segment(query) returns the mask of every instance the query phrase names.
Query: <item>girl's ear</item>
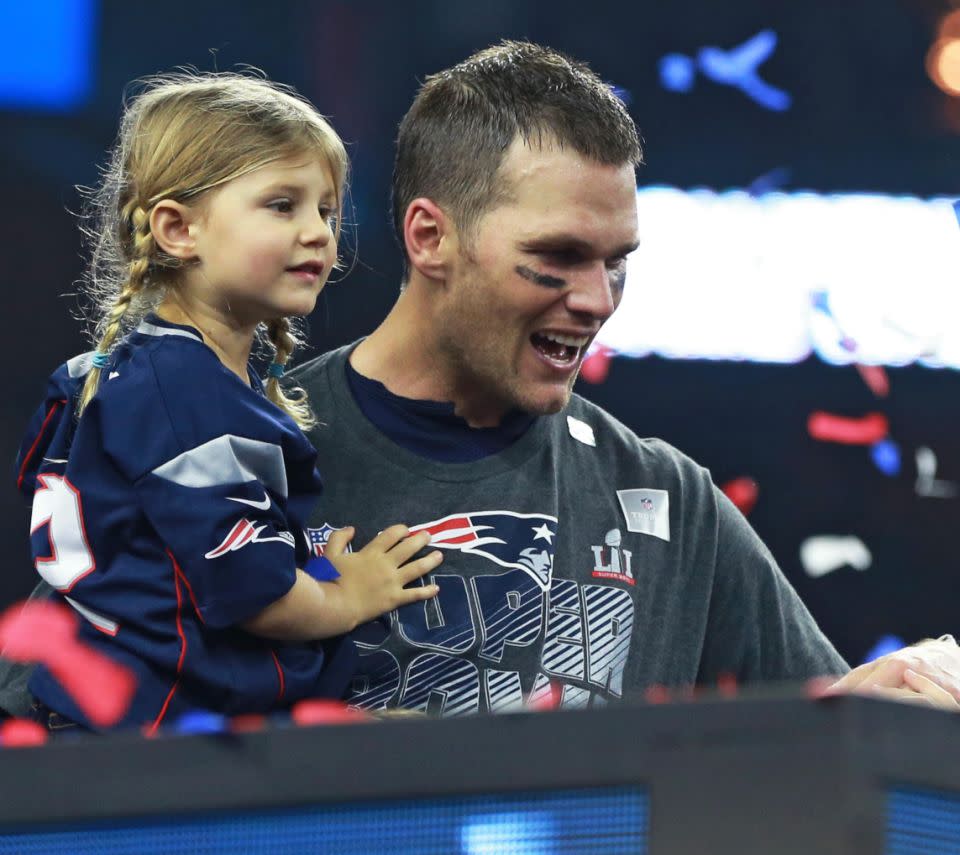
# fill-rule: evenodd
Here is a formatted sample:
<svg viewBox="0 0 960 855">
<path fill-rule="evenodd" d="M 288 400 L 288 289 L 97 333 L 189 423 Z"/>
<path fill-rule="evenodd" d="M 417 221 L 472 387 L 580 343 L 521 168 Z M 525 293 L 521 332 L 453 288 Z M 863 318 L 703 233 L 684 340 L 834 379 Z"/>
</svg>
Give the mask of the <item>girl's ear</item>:
<svg viewBox="0 0 960 855">
<path fill-rule="evenodd" d="M 165 199 L 156 203 L 152 208 L 149 219 L 151 232 L 158 247 L 168 255 L 186 261 L 196 257 L 195 223 L 197 218 L 195 210 L 184 204 L 169 199 Z"/>
</svg>

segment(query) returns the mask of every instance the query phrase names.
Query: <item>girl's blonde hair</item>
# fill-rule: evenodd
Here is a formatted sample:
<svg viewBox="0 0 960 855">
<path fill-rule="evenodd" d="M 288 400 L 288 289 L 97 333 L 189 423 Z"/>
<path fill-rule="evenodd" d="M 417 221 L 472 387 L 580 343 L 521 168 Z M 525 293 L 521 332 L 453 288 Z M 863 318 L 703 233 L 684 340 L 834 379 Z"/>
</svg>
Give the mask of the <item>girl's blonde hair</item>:
<svg viewBox="0 0 960 855">
<path fill-rule="evenodd" d="M 342 210 L 348 175 L 348 159 L 342 140 L 316 109 L 291 89 L 250 74 L 180 72 L 146 79 L 125 106 L 118 136 L 99 187 L 90 194 L 85 232 L 92 250 L 84 287 L 93 311 L 92 335 L 97 353 L 106 353 L 162 299 L 167 289 L 176 284 L 179 260 L 163 252 L 153 239 L 149 224 L 152 207 L 163 198 L 191 205 L 209 190 L 276 160 L 303 155 L 320 156 L 328 165 L 336 187 L 338 207 Z M 284 365 L 301 341 L 298 330 L 288 318 L 265 323 L 260 332 L 273 352 L 273 361 Z M 291 415 L 304 430 L 315 423 L 304 393 L 299 389 L 284 391 L 276 377 L 270 376 L 266 384 L 267 397 Z M 87 377 L 77 410 L 81 413 L 99 387 L 101 368 L 93 366 Z"/>
</svg>

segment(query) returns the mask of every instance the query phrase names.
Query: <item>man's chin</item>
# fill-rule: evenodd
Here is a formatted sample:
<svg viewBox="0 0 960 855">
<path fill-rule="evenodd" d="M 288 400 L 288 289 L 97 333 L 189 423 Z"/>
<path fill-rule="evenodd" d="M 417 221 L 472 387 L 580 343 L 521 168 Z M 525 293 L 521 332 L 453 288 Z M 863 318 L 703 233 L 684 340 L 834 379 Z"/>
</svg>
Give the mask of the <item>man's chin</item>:
<svg viewBox="0 0 960 855">
<path fill-rule="evenodd" d="M 560 412 L 566 408 L 570 400 L 572 390 L 566 388 L 562 393 L 558 392 L 551 395 L 537 396 L 532 396 L 527 400 L 518 403 L 519 408 L 531 415 L 540 416 L 553 415 Z"/>
</svg>

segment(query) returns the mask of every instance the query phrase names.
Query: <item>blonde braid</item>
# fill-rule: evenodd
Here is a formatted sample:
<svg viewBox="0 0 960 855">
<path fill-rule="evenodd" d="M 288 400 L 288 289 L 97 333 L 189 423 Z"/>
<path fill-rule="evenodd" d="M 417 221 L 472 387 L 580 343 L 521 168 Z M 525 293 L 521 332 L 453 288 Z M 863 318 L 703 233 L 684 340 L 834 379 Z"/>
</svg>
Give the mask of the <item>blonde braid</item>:
<svg viewBox="0 0 960 855">
<path fill-rule="evenodd" d="M 111 308 L 97 325 L 100 336 L 95 349 L 97 354 L 107 354 L 122 332 L 127 313 L 133 301 L 146 287 L 151 258 L 155 247 L 147 212 L 132 199 L 123 209 L 121 222 L 131 224 L 130 260 L 126 280 L 120 288 Z M 98 388 L 102 372 L 100 367 L 92 365 L 87 375 L 77 410 L 78 417 L 93 398 Z"/>
<path fill-rule="evenodd" d="M 316 420 L 310 408 L 305 392 L 298 387 L 285 391 L 277 377 L 270 373 L 266 383 L 266 394 L 270 400 L 290 415 L 302 430 L 308 430 L 316 425 Z M 274 350 L 274 363 L 284 367 L 299 343 L 292 329 L 288 318 L 283 317 L 267 323 L 267 332 L 269 340 Z"/>
</svg>

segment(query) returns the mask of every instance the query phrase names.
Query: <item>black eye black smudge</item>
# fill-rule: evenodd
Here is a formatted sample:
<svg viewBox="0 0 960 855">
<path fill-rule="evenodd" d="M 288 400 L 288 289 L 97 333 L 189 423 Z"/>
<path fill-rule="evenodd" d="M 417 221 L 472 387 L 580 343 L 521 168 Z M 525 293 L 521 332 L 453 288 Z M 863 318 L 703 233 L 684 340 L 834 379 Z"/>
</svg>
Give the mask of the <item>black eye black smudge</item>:
<svg viewBox="0 0 960 855">
<path fill-rule="evenodd" d="M 563 288 L 566 284 L 566 280 L 545 274 L 539 273 L 523 265 L 516 265 L 515 272 L 525 279 L 538 285 L 551 288 Z"/>
</svg>

